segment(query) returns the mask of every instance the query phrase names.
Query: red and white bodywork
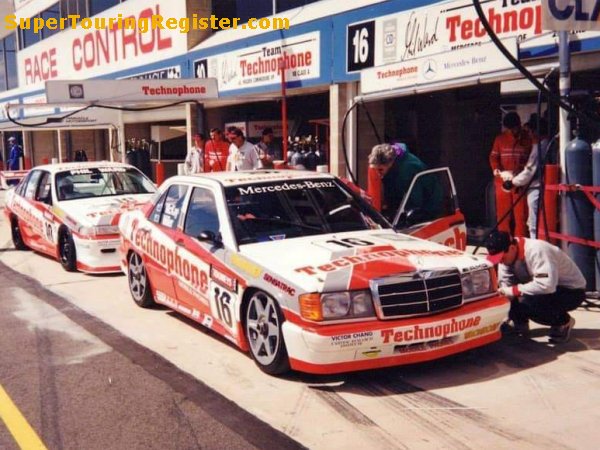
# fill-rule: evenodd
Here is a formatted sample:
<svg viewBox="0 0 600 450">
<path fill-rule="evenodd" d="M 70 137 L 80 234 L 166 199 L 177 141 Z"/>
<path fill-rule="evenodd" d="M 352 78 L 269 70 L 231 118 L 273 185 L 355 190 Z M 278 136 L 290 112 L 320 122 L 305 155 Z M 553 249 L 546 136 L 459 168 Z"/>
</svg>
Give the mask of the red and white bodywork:
<svg viewBox="0 0 600 450">
<path fill-rule="evenodd" d="M 152 205 L 122 215 L 119 226 L 123 238 L 122 257 L 123 270 L 127 273 L 131 254 L 138 254 L 143 261 L 154 300 L 176 310 L 220 334 L 251 354 L 264 370 L 253 349 L 248 302 L 259 292 L 274 300 L 284 319 L 278 323 L 291 368 L 310 373 L 334 373 L 404 364 L 434 359 L 484 345 L 500 338 L 499 329 L 508 312 L 508 300 L 497 295 L 495 273 L 489 262 L 452 248 L 397 232 L 385 220 L 356 197 L 336 178 L 330 175 L 291 171 L 256 171 L 169 178 L 162 186 Z M 199 219 L 206 198 L 212 202 L 215 211 L 205 215 L 200 229 L 189 224 Z M 328 211 L 327 202 L 339 194 L 348 196 L 347 202 Z M 270 338 L 268 313 L 257 326 Z M 284 198 L 282 211 L 275 213 L 275 199 Z M 317 215 L 323 219 L 326 232 L 318 232 Z M 289 218 L 283 218 L 283 210 L 291 212 Z M 260 211 L 268 211 L 269 216 L 259 217 Z"/>
<path fill-rule="evenodd" d="M 153 183 L 134 167 L 125 164 L 109 162 L 82 162 L 39 166 L 32 169 L 21 183 L 7 193 L 5 213 L 10 223 L 16 220 L 19 231 L 25 246 L 60 260 L 60 237 L 62 233 L 68 232 L 74 243 L 76 255 L 76 269 L 87 273 L 103 273 L 120 272 L 118 249 L 120 242 L 117 224 L 122 213 L 141 206 L 150 200 L 155 191 Z M 121 195 L 110 195 L 112 192 L 101 186 L 87 186 L 89 191 L 79 192 L 80 198 L 62 198 L 56 185 L 57 175 L 66 174 L 88 175 L 92 172 L 107 175 L 118 173 L 127 173 L 127 171 L 144 180 L 148 193 L 128 193 Z"/>
</svg>

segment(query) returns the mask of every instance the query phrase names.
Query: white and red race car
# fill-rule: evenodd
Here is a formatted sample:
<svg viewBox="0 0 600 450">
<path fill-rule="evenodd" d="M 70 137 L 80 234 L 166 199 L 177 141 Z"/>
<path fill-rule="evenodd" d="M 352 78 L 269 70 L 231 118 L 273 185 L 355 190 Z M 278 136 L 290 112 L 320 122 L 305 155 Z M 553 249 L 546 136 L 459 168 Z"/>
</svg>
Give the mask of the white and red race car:
<svg viewBox="0 0 600 450">
<path fill-rule="evenodd" d="M 154 184 L 136 168 L 125 164 L 109 162 L 86 162 L 37 166 L 14 188 L 7 192 L 5 212 L 11 227 L 12 238 L 15 248 L 22 250 L 29 248 L 58 259 L 67 271 L 78 270 L 91 273 L 101 273 L 120 272 L 118 221 L 121 213 L 148 202 L 156 191 Z"/>
<path fill-rule="evenodd" d="M 228 172 L 169 178 L 161 187 L 158 195 L 143 209 L 122 214 L 119 225 L 123 240 L 122 261 L 133 299 L 141 308 L 161 303 L 208 327 L 250 353 L 260 369 L 270 374 L 280 374 L 290 369 L 321 374 L 385 367 L 434 359 L 490 343 L 500 338 L 499 329 L 508 312 L 508 301 L 497 294 L 494 269 L 487 261 L 448 247 L 399 232 L 347 186 L 333 175 L 291 171 L 257 171 L 253 172 Z M 453 223 L 459 215 L 453 195 L 439 196 L 441 185 L 420 213 L 404 212 L 398 215 L 414 234 L 428 229 L 446 241 L 456 230 L 441 230 L 435 223 Z M 426 220 L 423 226 L 410 222 L 416 215 Z"/>
</svg>

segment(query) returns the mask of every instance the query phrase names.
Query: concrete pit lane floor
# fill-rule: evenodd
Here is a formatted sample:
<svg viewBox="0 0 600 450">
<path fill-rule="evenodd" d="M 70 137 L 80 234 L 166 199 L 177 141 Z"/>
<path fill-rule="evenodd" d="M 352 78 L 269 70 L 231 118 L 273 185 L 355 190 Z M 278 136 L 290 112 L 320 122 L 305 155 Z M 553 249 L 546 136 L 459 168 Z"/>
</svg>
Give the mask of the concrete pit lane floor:
<svg viewBox="0 0 600 450">
<path fill-rule="evenodd" d="M 315 449 L 411 449 L 550 448 L 597 449 L 599 439 L 600 407 L 600 307 L 580 308 L 572 314 L 578 320 L 569 343 L 558 345 L 548 344 L 547 329 L 533 324 L 531 339 L 511 338 L 469 352 L 425 364 L 331 376 L 314 376 L 296 373 L 278 378 L 267 376 L 256 367 L 250 357 L 206 329 L 166 309 L 143 310 L 133 305 L 124 276 L 95 276 L 64 272 L 59 263 L 34 253 L 13 250 L 8 225 L 3 214 L 0 220 L 0 331 L 0 385 L 4 387 L 42 439 L 49 439 L 50 448 L 192 448 L 190 441 L 206 448 L 251 448 L 292 448 L 298 444 Z M 151 425 L 156 439 L 167 439 L 173 445 L 159 446 L 135 433 L 136 424 L 142 423 L 138 410 Z M 0 422 L 0 448 L 14 448 L 14 441 Z M 80 371 L 79 379 L 60 378 L 65 369 Z M 158 401 L 138 386 L 138 378 L 164 401 Z M 72 341 L 68 351 L 46 336 Z M 29 366 L 34 368 L 31 382 L 19 382 Z M 120 403 L 111 392 L 117 385 L 125 401 Z M 70 401 L 77 405 L 78 416 L 69 415 Z M 184 401 L 187 410 L 182 416 L 176 406 Z M 214 404 L 230 403 L 220 414 Z M 7 336 L 22 334 L 17 342 Z M 98 446 L 107 435 L 106 446 Z"/>
</svg>

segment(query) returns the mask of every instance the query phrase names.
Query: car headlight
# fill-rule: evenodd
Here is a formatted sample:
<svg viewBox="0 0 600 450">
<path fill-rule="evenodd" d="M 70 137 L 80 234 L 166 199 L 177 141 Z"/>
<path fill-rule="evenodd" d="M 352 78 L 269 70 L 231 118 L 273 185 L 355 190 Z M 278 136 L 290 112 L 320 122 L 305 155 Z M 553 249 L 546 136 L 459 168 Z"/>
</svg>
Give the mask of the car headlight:
<svg viewBox="0 0 600 450">
<path fill-rule="evenodd" d="M 463 274 L 461 280 L 462 284 L 463 296 L 465 300 L 481 297 L 494 292 L 493 279 L 491 273 L 491 269 L 486 269 L 474 271 L 469 273 Z"/>
<path fill-rule="evenodd" d="M 360 291 L 346 291 L 320 294 L 316 293 L 300 295 L 299 299 L 300 305 L 300 311 L 303 318 L 314 321 L 335 320 L 360 318 L 371 317 L 375 316 L 371 293 L 367 290 Z"/>
<path fill-rule="evenodd" d="M 78 231 L 80 235 L 92 237 L 103 235 L 108 235 L 119 234 L 119 230 L 118 226 L 114 225 L 100 225 L 102 226 L 86 227 L 80 227 Z"/>
</svg>

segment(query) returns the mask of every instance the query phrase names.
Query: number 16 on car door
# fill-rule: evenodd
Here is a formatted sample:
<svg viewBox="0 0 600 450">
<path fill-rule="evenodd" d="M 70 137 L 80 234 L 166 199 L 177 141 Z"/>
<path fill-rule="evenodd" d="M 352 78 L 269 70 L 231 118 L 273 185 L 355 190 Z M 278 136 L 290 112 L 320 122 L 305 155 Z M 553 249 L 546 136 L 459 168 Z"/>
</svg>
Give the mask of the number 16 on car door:
<svg viewBox="0 0 600 450">
<path fill-rule="evenodd" d="M 237 303 L 237 295 L 219 284 L 211 280 L 209 286 L 211 314 L 215 320 L 219 321 L 233 336 L 237 335 L 237 327 L 235 315 L 235 306 Z"/>
</svg>

